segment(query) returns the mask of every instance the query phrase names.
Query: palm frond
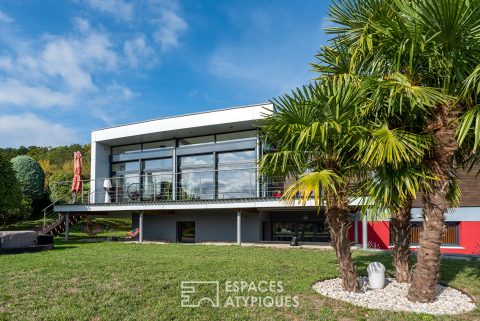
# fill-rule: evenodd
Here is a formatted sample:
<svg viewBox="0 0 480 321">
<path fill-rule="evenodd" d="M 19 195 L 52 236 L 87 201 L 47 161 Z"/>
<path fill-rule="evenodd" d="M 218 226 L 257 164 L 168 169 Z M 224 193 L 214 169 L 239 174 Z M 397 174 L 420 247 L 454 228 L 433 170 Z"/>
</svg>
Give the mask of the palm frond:
<svg viewBox="0 0 480 321">
<path fill-rule="evenodd" d="M 335 194 L 337 192 L 336 187 L 343 179 L 331 170 L 320 170 L 322 171 L 313 172 L 303 175 L 287 188 L 281 199 L 286 203 L 292 206 L 297 200 L 300 205 L 305 206 L 308 200 L 313 197 L 315 206 L 320 207 L 323 203 L 323 193 L 331 193 Z"/>
<path fill-rule="evenodd" d="M 473 148 L 472 152 L 476 153 L 480 140 L 480 105 L 475 105 L 464 113 L 459 120 L 459 125 L 457 130 L 457 134 L 459 145 L 463 143 L 468 134 L 473 134 L 474 139 L 472 148 Z"/>
<path fill-rule="evenodd" d="M 362 137 L 358 141 L 358 152 L 357 159 L 368 166 L 378 167 L 384 164 L 389 164 L 396 168 L 405 163 L 418 163 L 422 161 L 425 154 L 430 149 L 431 143 L 430 136 L 417 134 L 400 129 L 389 129 L 387 125 L 383 125 L 376 128 L 362 128 L 360 132 Z"/>
</svg>

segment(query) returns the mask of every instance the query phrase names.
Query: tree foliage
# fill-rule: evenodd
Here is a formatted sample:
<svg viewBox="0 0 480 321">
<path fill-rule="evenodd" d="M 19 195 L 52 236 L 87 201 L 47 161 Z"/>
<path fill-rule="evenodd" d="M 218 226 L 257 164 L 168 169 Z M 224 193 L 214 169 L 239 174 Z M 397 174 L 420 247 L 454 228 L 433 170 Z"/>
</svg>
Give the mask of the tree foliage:
<svg viewBox="0 0 480 321">
<path fill-rule="evenodd" d="M 12 166 L 17 178 L 21 185 L 24 196 L 33 201 L 38 200 L 43 196 L 44 190 L 44 185 L 45 175 L 39 163 L 31 157 L 27 156 L 17 156 L 11 160 Z"/>
<path fill-rule="evenodd" d="M 22 202 L 22 193 L 20 185 L 16 178 L 15 173 L 10 162 L 5 157 L 0 154 L 0 222 L 0 226 L 4 225 L 10 221 L 18 213 L 21 208 Z"/>
<path fill-rule="evenodd" d="M 73 178 L 73 172 L 57 171 L 50 177 L 49 186 L 50 196 L 50 200 L 53 202 L 61 201 L 67 203 L 71 202 L 72 198 L 70 191 L 70 184 L 67 182 L 71 182 Z"/>
</svg>

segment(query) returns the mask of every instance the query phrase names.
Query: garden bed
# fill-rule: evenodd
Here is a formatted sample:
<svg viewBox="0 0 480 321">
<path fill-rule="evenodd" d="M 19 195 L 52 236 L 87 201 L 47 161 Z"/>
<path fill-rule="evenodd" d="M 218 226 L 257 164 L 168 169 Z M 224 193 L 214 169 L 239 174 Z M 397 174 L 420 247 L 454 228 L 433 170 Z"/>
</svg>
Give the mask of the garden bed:
<svg viewBox="0 0 480 321">
<path fill-rule="evenodd" d="M 384 289 L 373 289 L 368 286 L 368 277 L 359 277 L 362 290 L 358 293 L 354 293 L 343 290 L 341 278 L 331 279 L 317 282 L 313 285 L 313 289 L 317 292 L 330 298 L 336 299 L 362 307 L 392 311 L 400 311 L 438 315 L 451 315 L 469 312 L 475 309 L 475 304 L 472 298 L 466 294 L 456 289 L 441 285 L 437 285 L 437 289 L 436 300 L 431 303 L 415 303 L 408 300 L 407 296 L 409 284 L 396 282 L 394 278 L 387 278 Z"/>
</svg>

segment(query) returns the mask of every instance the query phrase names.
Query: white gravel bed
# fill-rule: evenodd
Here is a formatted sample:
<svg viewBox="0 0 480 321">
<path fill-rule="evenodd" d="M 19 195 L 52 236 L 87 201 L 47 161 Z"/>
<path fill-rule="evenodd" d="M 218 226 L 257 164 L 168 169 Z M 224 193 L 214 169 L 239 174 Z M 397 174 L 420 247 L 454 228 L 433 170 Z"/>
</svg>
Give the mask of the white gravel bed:
<svg viewBox="0 0 480 321">
<path fill-rule="evenodd" d="M 401 311 L 439 315 L 447 315 L 465 313 L 475 309 L 475 304 L 469 296 L 453 288 L 437 285 L 437 299 L 432 303 L 415 303 L 408 301 L 407 296 L 409 285 L 397 282 L 392 278 L 386 278 L 386 284 L 384 289 L 372 289 L 368 287 L 368 277 L 360 277 L 360 283 L 362 287 L 362 292 L 358 293 L 351 293 L 343 290 L 342 283 L 340 278 L 326 280 L 318 282 L 313 285 L 313 289 L 317 292 L 325 296 L 347 302 L 355 305 L 374 309 L 378 309 L 394 311 Z"/>
</svg>

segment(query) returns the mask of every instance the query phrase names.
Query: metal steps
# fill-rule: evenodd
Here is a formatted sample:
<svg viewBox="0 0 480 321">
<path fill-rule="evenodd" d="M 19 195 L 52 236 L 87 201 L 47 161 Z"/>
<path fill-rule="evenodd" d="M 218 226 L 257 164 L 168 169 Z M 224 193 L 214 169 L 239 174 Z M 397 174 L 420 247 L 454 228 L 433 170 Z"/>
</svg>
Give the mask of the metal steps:
<svg viewBox="0 0 480 321">
<path fill-rule="evenodd" d="M 42 231 L 42 234 L 50 234 L 54 236 L 57 236 L 65 232 L 66 226 L 65 222 L 66 216 L 62 214 L 60 214 L 58 219 L 52 223 L 44 227 Z M 70 227 L 87 217 L 87 213 L 70 213 L 69 216 L 69 227 Z"/>
</svg>

